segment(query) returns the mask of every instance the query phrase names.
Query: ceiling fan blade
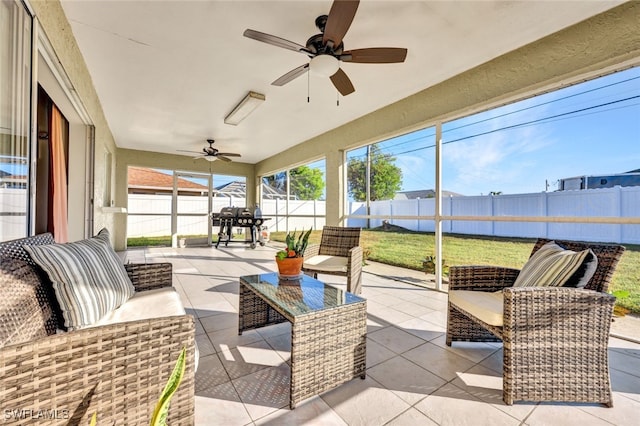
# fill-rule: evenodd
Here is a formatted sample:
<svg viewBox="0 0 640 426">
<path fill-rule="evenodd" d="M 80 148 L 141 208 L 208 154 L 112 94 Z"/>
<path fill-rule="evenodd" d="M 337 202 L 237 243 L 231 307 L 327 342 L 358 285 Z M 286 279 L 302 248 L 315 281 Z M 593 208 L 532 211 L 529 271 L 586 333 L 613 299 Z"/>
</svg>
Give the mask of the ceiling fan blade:
<svg viewBox="0 0 640 426">
<path fill-rule="evenodd" d="M 372 48 L 358 49 L 347 51 L 340 55 L 340 60 L 345 62 L 364 63 L 399 63 L 405 61 L 407 54 L 407 48 L 386 48 L 380 47 L 378 48 Z"/>
<path fill-rule="evenodd" d="M 241 155 L 236 153 L 220 153 L 220 152 L 216 155 L 220 156 L 235 157 L 241 157 Z"/>
<path fill-rule="evenodd" d="M 183 152 L 195 154 L 201 154 L 201 153 L 197 151 L 185 150 L 177 150 L 175 151 L 182 152 Z"/>
<path fill-rule="evenodd" d="M 245 37 L 290 50 L 300 52 L 306 54 L 312 54 L 305 47 L 299 44 L 276 36 L 254 30 L 246 29 L 243 34 Z"/>
<path fill-rule="evenodd" d="M 232 161 L 231 159 L 226 157 L 219 154 L 215 157 L 221 160 L 226 162 L 230 162 Z"/>
<path fill-rule="evenodd" d="M 359 4 L 359 1 L 349 1 L 335 0 L 333 3 L 328 16 L 323 35 L 323 43 L 326 44 L 331 41 L 334 47 L 340 45 L 353 20 Z"/>
<path fill-rule="evenodd" d="M 346 74 L 342 69 L 338 69 L 338 71 L 333 75 L 330 78 L 332 82 L 341 95 L 345 96 L 354 93 L 355 89 L 350 80 Z"/>
<path fill-rule="evenodd" d="M 282 86 L 288 83 L 306 72 L 310 64 L 306 63 L 292 70 L 280 77 L 270 84 L 277 86 Z"/>
</svg>

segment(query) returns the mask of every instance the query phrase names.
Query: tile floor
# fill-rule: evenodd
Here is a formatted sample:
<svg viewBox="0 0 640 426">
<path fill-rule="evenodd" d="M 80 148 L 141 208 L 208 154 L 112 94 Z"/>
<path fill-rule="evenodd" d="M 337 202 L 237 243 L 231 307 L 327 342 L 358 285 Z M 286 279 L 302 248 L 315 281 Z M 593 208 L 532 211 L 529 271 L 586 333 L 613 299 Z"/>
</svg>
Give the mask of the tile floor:
<svg viewBox="0 0 640 426">
<path fill-rule="evenodd" d="M 172 262 L 174 269 L 174 284 L 190 313 L 196 317 L 197 339 L 201 358 L 196 377 L 196 425 L 203 425 L 493 425 L 640 425 L 640 345 L 612 337 L 610 343 L 610 362 L 614 396 L 614 409 L 588 404 L 540 403 L 520 403 L 507 407 L 501 400 L 501 344 L 476 343 L 445 345 L 446 294 L 408 284 L 421 278 L 413 272 L 375 264 L 365 267 L 362 295 L 368 302 L 367 374 L 366 380 L 355 379 L 333 390 L 299 404 L 295 410 L 288 410 L 290 326 L 286 323 L 246 332 L 240 337 L 237 332 L 238 276 L 275 271 L 274 248 L 267 246 L 251 250 L 239 244 L 223 248 L 158 248 L 129 250 L 125 255 L 129 261 Z M 345 286 L 342 277 L 319 276 L 331 284 Z"/>
</svg>

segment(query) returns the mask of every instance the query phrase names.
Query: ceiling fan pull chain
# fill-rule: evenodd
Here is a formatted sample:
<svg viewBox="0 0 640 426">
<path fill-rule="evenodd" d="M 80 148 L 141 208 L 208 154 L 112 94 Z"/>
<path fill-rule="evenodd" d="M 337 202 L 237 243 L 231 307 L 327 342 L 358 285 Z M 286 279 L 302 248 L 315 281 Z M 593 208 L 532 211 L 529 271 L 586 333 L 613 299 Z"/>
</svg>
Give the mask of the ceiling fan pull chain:
<svg viewBox="0 0 640 426">
<path fill-rule="evenodd" d="M 340 92 L 336 91 L 336 102 L 338 107 L 340 106 L 339 101 L 339 93 Z"/>
<path fill-rule="evenodd" d="M 310 103 L 310 72 L 308 69 L 307 71 L 308 82 L 307 87 L 308 91 L 307 102 Z"/>
</svg>

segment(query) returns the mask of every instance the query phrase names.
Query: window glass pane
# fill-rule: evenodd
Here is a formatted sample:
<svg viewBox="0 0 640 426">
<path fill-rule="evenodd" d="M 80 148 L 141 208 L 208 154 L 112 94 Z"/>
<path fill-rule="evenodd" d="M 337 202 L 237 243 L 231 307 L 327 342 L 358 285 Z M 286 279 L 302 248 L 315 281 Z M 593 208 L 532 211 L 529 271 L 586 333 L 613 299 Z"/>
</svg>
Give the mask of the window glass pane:
<svg viewBox="0 0 640 426">
<path fill-rule="evenodd" d="M 32 19 L 21 4 L 13 1 L 1 1 L 0 6 L 0 242 L 26 236 L 28 231 L 27 207 L 28 203 L 28 177 L 29 128 L 31 81 L 31 35 Z"/>
<path fill-rule="evenodd" d="M 272 232 L 281 232 L 299 230 L 312 228 L 318 230 L 322 229 L 325 223 L 326 209 L 326 185 L 325 181 L 326 167 L 326 160 L 321 160 L 303 165 L 268 176 L 262 176 L 262 194 L 261 207 L 263 215 L 272 219 L 264 223 Z"/>
<path fill-rule="evenodd" d="M 127 238 L 159 238 L 165 244 L 170 244 L 171 238 L 171 216 L 173 189 L 173 171 L 129 166 L 128 172 Z"/>
<path fill-rule="evenodd" d="M 427 128 L 351 151 L 347 152 L 348 173 L 347 177 L 349 200 L 349 214 L 366 214 L 367 190 L 370 198 L 370 215 L 387 216 L 391 224 L 411 230 L 433 230 L 433 221 L 413 219 L 393 219 L 393 216 L 421 216 L 434 214 L 435 178 L 435 128 Z M 369 220 L 369 227 L 364 219 L 349 219 L 349 225 L 375 228 L 383 225 L 383 219 L 378 218 Z"/>
<path fill-rule="evenodd" d="M 627 290 L 630 295 L 616 303 L 638 314 L 637 262 L 640 242 L 640 225 L 623 222 L 640 217 L 640 68 L 633 68 L 443 124 L 443 188 L 459 194 L 443 202 L 443 214 L 455 216 L 481 216 L 496 217 L 502 220 L 456 220 L 443 222 L 443 257 L 447 265 L 480 264 L 521 268 L 528 258 L 535 240 L 541 238 L 620 243 L 626 246 L 626 250 L 612 278 L 609 290 Z M 554 217 L 563 221 L 543 221 L 510 220 L 510 216 L 539 218 Z M 595 223 L 594 218 L 603 218 L 621 222 L 616 224 Z"/>
<path fill-rule="evenodd" d="M 325 208 L 325 161 L 321 160 L 307 165 L 303 165 L 289 170 L 289 178 L 291 198 L 288 205 L 289 225 L 290 230 L 299 230 L 312 228 L 317 230 L 324 226 Z"/>
<path fill-rule="evenodd" d="M 262 193 L 261 208 L 263 216 L 271 218 L 266 224 L 272 232 L 287 231 L 287 179 L 286 170 L 272 175 L 262 177 Z"/>
<path fill-rule="evenodd" d="M 561 181 L 574 177 L 597 177 L 591 187 L 601 187 L 601 177 L 624 174 L 638 169 L 637 145 L 640 140 L 640 125 L 638 119 L 640 112 L 640 68 L 634 68 L 485 112 L 446 123 L 443 127 L 443 178 L 450 189 L 464 195 L 515 194 L 559 190 Z M 566 189 L 580 188 L 570 184 Z"/>
<path fill-rule="evenodd" d="M 219 212 L 224 207 L 247 207 L 246 196 L 246 178 L 243 176 L 234 176 L 213 174 L 213 179 L 213 212 Z"/>
</svg>

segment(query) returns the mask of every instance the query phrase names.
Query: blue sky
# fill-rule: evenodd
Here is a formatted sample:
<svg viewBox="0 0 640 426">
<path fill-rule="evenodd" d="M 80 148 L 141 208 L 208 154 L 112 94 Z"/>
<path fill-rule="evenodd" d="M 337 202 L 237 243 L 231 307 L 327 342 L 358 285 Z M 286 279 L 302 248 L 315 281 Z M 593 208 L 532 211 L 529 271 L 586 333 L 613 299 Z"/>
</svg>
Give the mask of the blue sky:
<svg viewBox="0 0 640 426">
<path fill-rule="evenodd" d="M 533 98 L 443 124 L 443 189 L 466 195 L 482 195 L 496 190 L 506 194 L 544 191 L 547 184 L 550 191 L 556 190 L 558 179 L 574 176 L 621 173 L 640 168 L 640 68 L 635 68 Z M 384 151 L 397 156 L 396 164 L 403 169 L 403 190 L 434 189 L 435 128 L 429 128 L 380 143 Z"/>
</svg>

